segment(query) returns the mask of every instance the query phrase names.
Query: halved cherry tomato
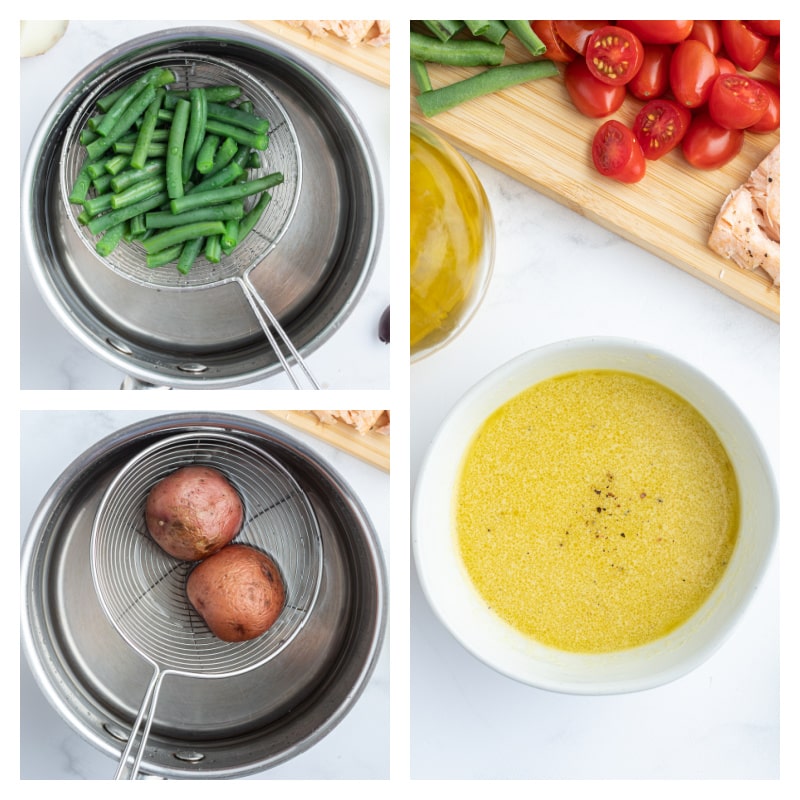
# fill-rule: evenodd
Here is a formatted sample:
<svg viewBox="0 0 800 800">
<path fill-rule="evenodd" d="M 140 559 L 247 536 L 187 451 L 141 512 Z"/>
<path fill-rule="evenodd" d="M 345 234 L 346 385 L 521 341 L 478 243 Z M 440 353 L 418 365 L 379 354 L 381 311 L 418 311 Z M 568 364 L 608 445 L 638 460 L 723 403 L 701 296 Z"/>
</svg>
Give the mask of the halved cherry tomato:
<svg viewBox="0 0 800 800">
<path fill-rule="evenodd" d="M 627 85 L 628 91 L 635 97 L 642 100 L 647 100 L 664 95 L 669 87 L 669 66 L 672 54 L 672 46 L 663 44 L 647 44 L 643 46 L 644 52 L 642 64 L 638 72 Z"/>
<path fill-rule="evenodd" d="M 720 74 L 734 74 L 738 72 L 738 70 L 736 66 L 733 62 L 726 58 L 718 55 L 717 60 L 720 70 Z"/>
<path fill-rule="evenodd" d="M 627 84 L 639 71 L 643 58 L 643 45 L 635 34 L 619 26 L 607 25 L 597 30 L 590 36 L 586 46 L 585 58 L 590 70 L 598 79 L 611 84 Z"/>
<path fill-rule="evenodd" d="M 780 36 L 780 20 L 748 20 L 744 22 L 747 27 L 756 32 L 766 36 Z"/>
<path fill-rule="evenodd" d="M 748 128 L 748 130 L 757 133 L 767 133 L 777 130 L 780 126 L 780 98 L 779 87 L 774 83 L 763 79 L 759 81 L 769 97 L 769 104 L 767 110 L 758 122 Z"/>
<path fill-rule="evenodd" d="M 765 56 L 770 43 L 771 39 L 747 27 L 744 22 L 737 20 L 721 20 L 720 24 L 722 43 L 729 58 L 741 69 L 748 72 L 754 70 Z"/>
<path fill-rule="evenodd" d="M 618 120 L 612 119 L 602 124 L 594 136 L 592 144 L 592 158 L 596 169 L 604 176 L 626 183 L 638 182 L 644 177 L 646 166 L 642 149 L 632 131 Z"/>
<path fill-rule="evenodd" d="M 579 58 L 568 64 L 564 71 L 565 86 L 576 108 L 587 117 L 598 118 L 607 116 L 618 110 L 622 105 L 626 96 L 626 85 L 613 85 L 602 82 L 591 73 L 584 59 Z"/>
<path fill-rule="evenodd" d="M 708 47 L 715 55 L 719 52 L 721 45 L 721 36 L 719 22 L 715 20 L 695 20 L 691 32 L 687 38 L 699 40 L 708 46 Z"/>
<path fill-rule="evenodd" d="M 713 83 L 708 101 L 708 112 L 715 122 L 725 128 L 744 129 L 756 124 L 767 111 L 769 104 L 769 97 L 760 82 L 742 73 L 720 75 Z"/>
<path fill-rule="evenodd" d="M 567 63 L 572 61 L 575 57 L 576 53 L 572 48 L 568 46 L 557 32 L 554 21 L 548 20 L 546 21 L 531 21 L 531 27 L 534 32 L 546 47 L 543 57 L 559 63 Z"/>
<path fill-rule="evenodd" d="M 720 71 L 717 58 L 706 45 L 697 40 L 688 39 L 678 44 L 674 51 L 670 64 L 670 85 L 674 96 L 680 103 L 689 108 L 696 108 L 703 105 L 707 100 L 713 83 Z"/>
<path fill-rule="evenodd" d="M 676 147 L 682 140 L 691 122 L 691 112 L 687 108 L 676 102 L 667 98 L 657 98 L 646 102 L 635 118 L 633 125 L 633 132 L 640 144 L 645 158 L 652 160 L 660 158 Z"/>
<path fill-rule="evenodd" d="M 636 34 L 642 43 L 663 44 L 675 44 L 687 38 L 693 28 L 693 21 L 687 20 L 670 21 L 662 20 L 638 20 L 636 21 L 617 21 L 618 25 Z"/>
<path fill-rule="evenodd" d="M 713 121 L 707 111 L 703 109 L 693 115 L 692 121 L 681 143 L 682 152 L 688 163 L 699 169 L 715 169 L 724 165 L 737 156 L 741 150 L 744 140 L 744 131 L 740 130 L 723 128 Z"/>
<path fill-rule="evenodd" d="M 608 20 L 554 20 L 555 29 L 563 41 L 577 53 L 584 55 L 587 43 L 589 38 L 594 31 L 608 24 Z"/>
</svg>

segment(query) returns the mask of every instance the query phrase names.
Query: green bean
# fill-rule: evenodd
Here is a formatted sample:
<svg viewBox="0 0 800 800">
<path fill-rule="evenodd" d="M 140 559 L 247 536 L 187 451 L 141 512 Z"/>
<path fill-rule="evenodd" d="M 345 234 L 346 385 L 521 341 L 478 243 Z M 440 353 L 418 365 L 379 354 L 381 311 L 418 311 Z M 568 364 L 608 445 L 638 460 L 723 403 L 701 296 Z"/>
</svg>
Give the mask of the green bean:
<svg viewBox="0 0 800 800">
<path fill-rule="evenodd" d="M 100 110 L 107 112 L 118 98 L 126 91 L 127 86 L 122 86 L 117 89 L 110 92 L 97 100 L 97 105 Z"/>
<path fill-rule="evenodd" d="M 264 134 L 269 130 L 270 124 L 269 120 L 258 116 L 248 111 L 213 102 L 208 102 L 208 118 L 230 123 L 254 132 Z"/>
<path fill-rule="evenodd" d="M 151 143 L 146 152 L 146 158 L 155 158 L 166 157 L 168 148 L 168 144 L 164 142 Z M 113 146 L 114 153 L 131 156 L 135 148 L 135 143 L 115 142 Z"/>
<path fill-rule="evenodd" d="M 503 21 L 497 20 L 465 20 L 466 25 L 474 35 L 481 36 L 491 42 L 499 45 L 508 33 L 508 27 Z"/>
<path fill-rule="evenodd" d="M 146 253 L 154 253 L 190 239 L 224 233 L 225 227 L 222 221 L 202 221 L 166 229 L 148 238 L 143 244 Z"/>
<path fill-rule="evenodd" d="M 557 75 L 558 71 L 553 62 L 549 60 L 499 66 L 462 80 L 417 95 L 417 101 L 424 115 L 430 117 L 453 108 L 463 102 L 526 82 Z"/>
<path fill-rule="evenodd" d="M 213 204 L 242 198 L 259 193 L 282 182 L 284 176 L 280 173 L 273 173 L 261 178 L 257 178 L 246 182 L 208 191 L 191 193 L 179 198 L 170 199 L 170 208 L 175 214 Z"/>
<path fill-rule="evenodd" d="M 107 151 L 110 147 L 132 128 L 135 123 L 155 97 L 156 89 L 152 86 L 147 86 L 134 100 L 127 108 L 111 131 L 86 146 L 86 151 L 90 158 L 97 158 Z"/>
<path fill-rule="evenodd" d="M 177 271 L 186 276 L 190 271 L 192 266 L 203 248 L 204 242 L 204 237 L 200 236 L 185 242 L 181 250 L 176 266 Z"/>
<path fill-rule="evenodd" d="M 110 255 L 117 246 L 123 237 L 127 229 L 127 223 L 123 221 L 107 229 L 101 239 L 96 243 L 95 248 L 98 254 L 104 257 Z"/>
<path fill-rule="evenodd" d="M 96 235 L 110 227 L 120 222 L 128 220 L 136 216 L 137 214 L 147 212 L 159 207 L 169 200 L 168 196 L 166 192 L 161 192 L 146 199 L 127 207 L 110 211 L 94 218 L 88 222 L 87 227 L 92 235 Z"/>
<path fill-rule="evenodd" d="M 178 243 L 173 246 L 160 251 L 156 253 L 146 255 L 146 266 L 150 268 L 157 268 L 165 265 L 179 258 L 183 247 L 183 243 Z"/>
<path fill-rule="evenodd" d="M 127 207 L 146 199 L 155 194 L 162 192 L 167 187 L 167 182 L 164 176 L 158 175 L 139 181 L 121 192 L 111 195 L 111 207 L 114 209 L 119 209 Z"/>
<path fill-rule="evenodd" d="M 111 188 L 116 193 L 121 192 L 136 183 L 146 178 L 165 173 L 165 161 L 162 159 L 153 159 L 146 162 L 141 168 L 135 169 L 132 168 L 121 172 L 114 176 L 109 176 L 111 180 Z"/>
<path fill-rule="evenodd" d="M 100 138 L 97 133 L 85 127 L 79 134 L 79 143 L 84 146 Z"/>
<path fill-rule="evenodd" d="M 90 217 L 97 217 L 97 215 L 109 210 L 112 208 L 111 203 L 112 193 L 106 193 L 86 199 L 83 204 L 84 209 Z"/>
<path fill-rule="evenodd" d="M 68 197 L 70 203 L 81 204 L 86 200 L 91 184 L 91 178 L 89 171 L 90 162 L 85 162 L 79 171 L 72 186 L 70 193 Z"/>
<path fill-rule="evenodd" d="M 241 96 L 242 90 L 240 86 L 234 85 L 216 85 L 204 87 L 208 102 L 226 103 L 237 99 Z M 174 89 L 169 91 L 165 103 L 165 107 L 169 109 L 174 107 L 178 99 L 188 99 L 190 90 L 176 90 Z"/>
<path fill-rule="evenodd" d="M 461 20 L 423 20 L 424 25 L 443 42 L 449 41 L 456 33 L 463 29 L 465 23 Z"/>
<path fill-rule="evenodd" d="M 93 179 L 102 174 L 107 174 L 105 167 L 112 156 L 100 158 L 96 161 L 86 161 L 84 165 L 83 165 L 88 171 L 89 176 Z"/>
<path fill-rule="evenodd" d="M 221 246 L 220 242 L 221 236 L 218 234 L 206 237 L 205 252 L 205 258 L 212 263 L 219 263 L 221 259 Z"/>
<path fill-rule="evenodd" d="M 255 133 L 246 129 L 217 120 L 208 118 L 205 131 L 234 139 L 238 144 L 245 144 L 253 148 L 260 150 L 266 150 L 269 140 L 266 134 Z"/>
<path fill-rule="evenodd" d="M 184 182 L 182 176 L 182 168 L 183 152 L 191 105 L 189 101 L 184 99 L 179 99 L 176 105 L 172 122 L 167 146 L 166 167 L 167 189 L 170 199 L 182 196 L 184 192 Z"/>
<path fill-rule="evenodd" d="M 207 134 L 198 152 L 195 164 L 197 171 L 201 174 L 206 174 L 213 168 L 215 155 L 219 146 L 220 138 L 217 134 Z"/>
<path fill-rule="evenodd" d="M 153 140 L 155 129 L 158 122 L 158 112 L 162 104 L 165 93 L 164 88 L 159 88 L 154 99 L 147 108 L 137 135 L 136 145 L 131 156 L 131 165 L 135 168 L 140 168 L 144 167 L 147 156 L 148 149 Z"/>
<path fill-rule="evenodd" d="M 205 128 L 208 115 L 207 110 L 208 105 L 204 88 L 195 87 L 190 90 L 190 113 L 183 152 L 182 165 L 182 179 L 185 184 L 190 178 L 194 169 L 196 156 L 202 144 L 205 133 Z"/>
<path fill-rule="evenodd" d="M 145 213 L 139 213 L 129 221 L 129 232 L 131 238 L 140 238 L 145 235 L 147 230 L 145 222 Z"/>
<path fill-rule="evenodd" d="M 239 226 L 239 241 L 242 242 L 250 231 L 255 227 L 265 210 L 271 199 L 271 195 L 268 192 L 264 191 L 250 210 L 244 216 L 240 221 Z"/>
<path fill-rule="evenodd" d="M 219 146 L 214 158 L 214 163 L 211 169 L 206 173 L 206 177 L 210 177 L 225 167 L 236 156 L 240 146 L 230 137 L 226 137 Z"/>
<path fill-rule="evenodd" d="M 411 72 L 416 84 L 421 92 L 429 91 L 433 88 L 427 68 L 426 64 L 422 61 L 412 58 L 410 59 L 411 68 Z"/>
<path fill-rule="evenodd" d="M 225 222 L 225 230 L 221 237 L 220 245 L 221 244 L 222 251 L 229 255 L 237 245 L 240 240 L 239 235 L 239 219 L 230 219 Z"/>
<path fill-rule="evenodd" d="M 109 173 L 104 173 L 92 179 L 92 186 L 96 193 L 101 194 L 111 191 L 112 189 L 111 183 L 113 178 Z"/>
<path fill-rule="evenodd" d="M 456 40 L 444 42 L 439 41 L 432 37 L 410 31 L 410 54 L 412 59 L 427 62 L 458 66 L 495 66 L 501 64 L 505 53 L 505 48 L 501 45 L 496 45 L 490 42 L 478 40 Z"/>
<path fill-rule="evenodd" d="M 97 131 L 102 137 L 107 137 L 129 111 L 130 107 L 136 104 L 142 95 L 148 88 L 155 89 L 175 81 L 175 76 L 172 72 L 161 67 L 154 67 L 142 75 L 127 87 L 108 110 L 98 126 Z"/>
<path fill-rule="evenodd" d="M 113 176 L 117 175 L 126 169 L 130 166 L 130 154 L 116 153 L 115 155 L 108 158 L 105 163 L 105 171 L 109 174 Z"/>
<path fill-rule="evenodd" d="M 546 51 L 546 46 L 534 32 L 530 24 L 530 20 L 504 20 L 505 24 L 508 28 L 533 56 L 542 56 Z"/>
<path fill-rule="evenodd" d="M 235 161 L 232 161 L 220 170 L 212 175 L 207 177 L 199 183 L 192 187 L 190 191 L 185 192 L 185 194 L 208 191 L 226 186 L 232 183 L 238 178 L 245 174 L 245 169 Z"/>
<path fill-rule="evenodd" d="M 242 218 L 245 212 L 242 200 L 235 200 L 210 206 L 198 208 L 174 215 L 170 210 L 148 212 L 145 216 L 145 226 L 149 229 L 161 229 L 201 221 L 209 221 L 218 220 L 223 221 L 233 218 Z"/>
</svg>

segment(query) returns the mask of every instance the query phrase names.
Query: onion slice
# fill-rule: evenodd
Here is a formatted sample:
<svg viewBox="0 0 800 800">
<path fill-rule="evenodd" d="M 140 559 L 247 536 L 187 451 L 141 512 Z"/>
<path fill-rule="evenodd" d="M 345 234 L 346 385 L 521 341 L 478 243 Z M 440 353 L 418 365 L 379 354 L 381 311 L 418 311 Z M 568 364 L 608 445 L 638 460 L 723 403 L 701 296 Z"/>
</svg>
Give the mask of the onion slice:
<svg viewBox="0 0 800 800">
<path fill-rule="evenodd" d="M 22 58 L 43 54 L 59 41 L 67 30 L 68 20 L 20 20 L 20 50 Z"/>
</svg>

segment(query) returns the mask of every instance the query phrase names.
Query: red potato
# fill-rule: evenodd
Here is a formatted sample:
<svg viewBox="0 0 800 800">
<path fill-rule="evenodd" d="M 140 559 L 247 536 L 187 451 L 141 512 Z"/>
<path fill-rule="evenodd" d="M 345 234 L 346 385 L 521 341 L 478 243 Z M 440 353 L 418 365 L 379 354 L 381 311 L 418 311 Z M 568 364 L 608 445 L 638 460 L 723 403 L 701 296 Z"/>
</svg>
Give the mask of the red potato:
<svg viewBox="0 0 800 800">
<path fill-rule="evenodd" d="M 280 614 L 285 602 L 285 587 L 278 568 L 267 555 L 247 545 L 231 544 L 199 563 L 192 571 L 187 580 L 187 595 L 192 605 L 204 620 L 214 635 L 227 642 L 247 641 L 264 634 L 273 624 Z"/>
<path fill-rule="evenodd" d="M 194 561 L 210 556 L 229 543 L 239 531 L 242 525 L 244 513 L 242 502 L 236 490 L 222 473 L 207 466 L 193 465 L 177 469 L 154 486 L 147 497 L 145 515 L 147 529 L 155 541 L 169 554 L 180 559 Z"/>
</svg>

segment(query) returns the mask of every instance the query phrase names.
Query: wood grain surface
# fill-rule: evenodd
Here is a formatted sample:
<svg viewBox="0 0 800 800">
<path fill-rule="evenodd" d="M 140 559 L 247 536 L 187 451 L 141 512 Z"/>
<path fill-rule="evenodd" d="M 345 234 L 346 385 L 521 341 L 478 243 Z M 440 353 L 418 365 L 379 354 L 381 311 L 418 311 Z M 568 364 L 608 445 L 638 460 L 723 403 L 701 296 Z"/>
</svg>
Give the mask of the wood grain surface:
<svg viewBox="0 0 800 800">
<path fill-rule="evenodd" d="M 487 163 L 666 260 L 771 319 L 779 322 L 780 294 L 765 273 L 746 271 L 710 250 L 706 241 L 717 213 L 728 192 L 740 184 L 779 140 L 779 133 L 746 135 L 742 152 L 724 168 L 707 171 L 694 169 L 684 160 L 679 148 L 658 161 L 647 162 L 647 175 L 638 184 L 626 185 L 601 177 L 591 165 L 590 142 L 601 121 L 589 119 L 575 110 L 561 76 L 533 82 L 465 103 L 449 111 L 427 118 L 422 115 L 416 100 L 417 88 L 411 80 L 410 119 L 433 129 L 463 151 Z M 475 73 L 477 68 L 445 67 L 429 64 L 429 73 L 434 88 Z M 526 51 L 510 36 L 506 37 L 506 64 L 530 59 Z M 615 117 L 630 124 L 642 103 L 629 96 Z M 772 61 L 760 65 L 755 75 L 774 79 L 777 67 Z"/>
</svg>

